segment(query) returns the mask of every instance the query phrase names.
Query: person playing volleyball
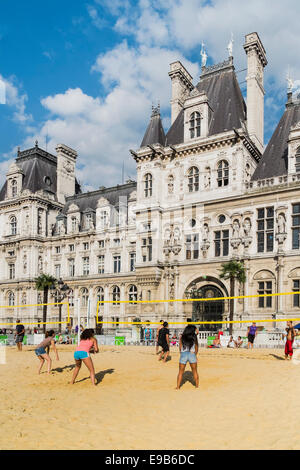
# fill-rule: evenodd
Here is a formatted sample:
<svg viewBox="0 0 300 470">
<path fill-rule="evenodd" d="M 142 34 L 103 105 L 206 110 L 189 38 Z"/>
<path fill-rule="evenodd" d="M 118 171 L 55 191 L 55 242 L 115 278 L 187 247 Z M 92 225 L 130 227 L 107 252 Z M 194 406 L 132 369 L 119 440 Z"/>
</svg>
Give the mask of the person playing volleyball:
<svg viewBox="0 0 300 470">
<path fill-rule="evenodd" d="M 44 340 L 36 347 L 35 352 L 40 361 L 40 365 L 38 370 L 38 374 L 40 374 L 42 368 L 45 362 L 45 359 L 48 363 L 48 374 L 50 374 L 51 369 L 52 361 L 49 355 L 49 350 L 51 345 L 56 355 L 56 360 L 59 360 L 59 358 L 54 339 L 55 334 L 54 330 L 51 330 L 46 333 L 46 336 Z"/>
<path fill-rule="evenodd" d="M 176 390 L 180 389 L 180 387 L 187 362 L 189 362 L 191 367 L 195 383 L 195 387 L 198 388 L 199 384 L 199 378 L 197 370 L 197 364 L 198 342 L 197 337 L 195 333 L 195 327 L 192 325 L 188 325 L 183 332 L 182 336 L 180 338 L 179 348 L 180 352 L 179 366 L 179 370 L 177 378 L 177 385 Z"/>
<path fill-rule="evenodd" d="M 93 352 L 98 353 L 99 351 L 98 344 L 96 338 L 94 338 L 94 329 L 85 329 L 81 334 L 80 338 L 80 342 L 75 351 L 74 355 L 75 363 L 75 367 L 71 384 L 74 384 L 77 376 L 81 367 L 82 360 L 90 372 L 90 377 L 93 385 L 96 386 L 95 379 L 95 372 L 93 362 L 88 353 Z"/>
</svg>

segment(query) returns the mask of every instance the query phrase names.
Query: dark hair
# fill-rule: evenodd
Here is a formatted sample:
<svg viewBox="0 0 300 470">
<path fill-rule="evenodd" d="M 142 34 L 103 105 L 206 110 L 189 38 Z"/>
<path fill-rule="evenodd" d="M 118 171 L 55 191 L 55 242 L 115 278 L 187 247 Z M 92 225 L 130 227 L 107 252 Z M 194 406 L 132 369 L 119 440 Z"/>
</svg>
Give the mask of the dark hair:
<svg viewBox="0 0 300 470">
<path fill-rule="evenodd" d="M 192 322 L 192 319 L 191 318 L 187 318 L 187 322 Z"/>
<path fill-rule="evenodd" d="M 52 336 L 55 334 L 54 330 L 48 330 L 50 331 L 46 331 L 45 338 Z"/>
<path fill-rule="evenodd" d="M 184 330 L 181 338 L 182 344 L 182 345 L 190 350 L 194 344 L 198 346 L 198 342 L 197 337 L 195 333 L 195 329 L 193 325 L 188 325 Z"/>
<path fill-rule="evenodd" d="M 160 323 L 164 322 L 161 318 Z"/>
<path fill-rule="evenodd" d="M 83 340 L 89 339 L 94 336 L 94 330 L 92 329 L 87 329 L 83 330 L 83 331 L 80 336 L 80 339 Z"/>
<path fill-rule="evenodd" d="M 168 322 L 165 321 L 163 324 L 163 327 L 167 327 L 168 326 Z"/>
</svg>

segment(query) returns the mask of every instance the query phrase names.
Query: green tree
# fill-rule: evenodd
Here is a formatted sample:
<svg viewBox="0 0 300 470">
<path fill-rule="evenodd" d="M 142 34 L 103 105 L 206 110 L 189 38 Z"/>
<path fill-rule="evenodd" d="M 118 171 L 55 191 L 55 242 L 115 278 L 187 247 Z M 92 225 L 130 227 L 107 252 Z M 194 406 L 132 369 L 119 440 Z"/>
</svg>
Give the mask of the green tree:
<svg viewBox="0 0 300 470">
<path fill-rule="evenodd" d="M 45 274 L 41 274 L 39 277 L 35 278 L 35 281 L 36 289 L 43 292 L 43 331 L 45 334 L 46 330 L 47 313 L 47 309 L 48 297 L 49 289 L 54 289 L 56 286 L 57 280 L 53 276 Z"/>
<path fill-rule="evenodd" d="M 222 267 L 219 278 L 227 280 L 228 278 L 230 282 L 230 297 L 235 297 L 235 282 L 236 280 L 240 283 L 244 284 L 246 280 L 246 276 L 245 269 L 243 262 L 233 260 L 222 264 Z M 234 308 L 234 299 L 230 299 L 230 311 L 229 320 L 233 322 Z M 233 329 L 233 325 L 234 324 L 230 323 L 229 329 L 229 333 L 231 336 Z"/>
</svg>

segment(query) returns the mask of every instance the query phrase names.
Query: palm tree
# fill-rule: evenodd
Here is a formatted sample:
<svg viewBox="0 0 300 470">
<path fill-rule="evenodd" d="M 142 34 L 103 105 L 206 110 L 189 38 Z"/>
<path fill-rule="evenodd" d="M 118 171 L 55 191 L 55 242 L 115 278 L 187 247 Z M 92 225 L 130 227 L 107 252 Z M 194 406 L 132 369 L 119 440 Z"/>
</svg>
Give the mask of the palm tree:
<svg viewBox="0 0 300 470">
<path fill-rule="evenodd" d="M 55 288 L 57 280 L 53 276 L 45 274 L 41 274 L 39 277 L 35 278 L 35 281 L 36 289 L 43 292 L 43 331 L 45 334 L 46 330 L 47 312 L 48 295 L 49 289 L 51 289 Z"/>
<path fill-rule="evenodd" d="M 230 279 L 230 298 L 235 296 L 235 283 L 236 279 L 239 283 L 245 283 L 246 279 L 246 275 L 245 268 L 243 263 L 235 260 L 230 261 L 222 264 L 222 269 L 220 274 L 220 278 L 225 279 Z M 234 299 L 232 298 L 230 301 L 230 311 L 229 320 L 233 322 L 234 308 Z M 229 334 L 232 335 L 233 328 L 233 324 L 230 322 L 229 329 Z"/>
</svg>

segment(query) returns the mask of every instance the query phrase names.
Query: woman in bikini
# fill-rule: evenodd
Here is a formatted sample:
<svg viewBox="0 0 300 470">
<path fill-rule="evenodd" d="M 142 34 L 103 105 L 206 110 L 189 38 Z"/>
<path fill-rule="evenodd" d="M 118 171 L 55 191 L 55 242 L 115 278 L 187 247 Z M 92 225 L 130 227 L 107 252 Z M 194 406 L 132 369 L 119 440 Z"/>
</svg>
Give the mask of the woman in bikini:
<svg viewBox="0 0 300 470">
<path fill-rule="evenodd" d="M 85 329 L 81 334 L 80 338 L 80 342 L 75 351 L 74 355 L 75 363 L 75 367 L 71 384 L 74 384 L 77 376 L 81 367 L 82 362 L 84 363 L 90 372 L 90 377 L 93 385 L 96 386 L 95 379 L 95 372 L 93 362 L 89 354 L 92 351 L 98 354 L 99 350 L 98 345 L 96 338 L 94 338 L 94 329 Z"/>
</svg>

